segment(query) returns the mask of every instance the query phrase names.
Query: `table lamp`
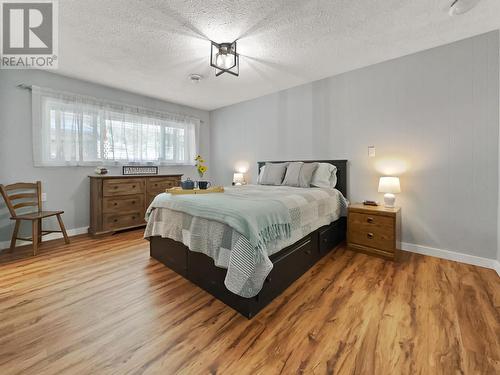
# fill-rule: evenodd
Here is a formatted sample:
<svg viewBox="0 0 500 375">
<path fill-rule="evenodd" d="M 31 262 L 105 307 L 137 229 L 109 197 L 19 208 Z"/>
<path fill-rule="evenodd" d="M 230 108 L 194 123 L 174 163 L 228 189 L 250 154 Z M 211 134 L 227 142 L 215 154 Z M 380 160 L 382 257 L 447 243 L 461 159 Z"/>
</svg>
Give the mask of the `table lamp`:
<svg viewBox="0 0 500 375">
<path fill-rule="evenodd" d="M 237 186 L 239 186 L 245 184 L 244 174 L 236 172 L 233 176 L 233 184 Z"/>
<path fill-rule="evenodd" d="M 378 192 L 384 193 L 384 203 L 385 207 L 390 207 L 390 208 L 394 207 L 395 202 L 396 198 L 394 194 L 401 192 L 399 177 L 390 177 L 386 176 L 384 177 L 380 177 L 379 183 Z"/>
</svg>

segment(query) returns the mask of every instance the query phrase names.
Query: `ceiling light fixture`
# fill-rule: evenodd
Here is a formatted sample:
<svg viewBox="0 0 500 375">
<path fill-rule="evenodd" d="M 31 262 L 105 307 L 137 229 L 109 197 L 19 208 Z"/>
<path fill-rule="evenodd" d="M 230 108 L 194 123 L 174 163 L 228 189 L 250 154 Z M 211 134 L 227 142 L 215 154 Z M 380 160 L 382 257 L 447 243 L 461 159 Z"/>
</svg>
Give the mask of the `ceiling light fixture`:
<svg viewBox="0 0 500 375">
<path fill-rule="evenodd" d="M 236 41 L 229 43 L 221 43 L 219 44 L 212 41 L 211 44 L 211 48 L 210 65 L 215 68 L 215 75 L 218 76 L 224 73 L 228 73 L 239 77 L 239 55 L 236 51 Z"/>
<path fill-rule="evenodd" d="M 449 14 L 450 16 L 454 16 L 463 14 L 467 12 L 473 8 L 478 4 L 480 0 L 453 0 L 451 3 L 449 10 Z"/>
</svg>

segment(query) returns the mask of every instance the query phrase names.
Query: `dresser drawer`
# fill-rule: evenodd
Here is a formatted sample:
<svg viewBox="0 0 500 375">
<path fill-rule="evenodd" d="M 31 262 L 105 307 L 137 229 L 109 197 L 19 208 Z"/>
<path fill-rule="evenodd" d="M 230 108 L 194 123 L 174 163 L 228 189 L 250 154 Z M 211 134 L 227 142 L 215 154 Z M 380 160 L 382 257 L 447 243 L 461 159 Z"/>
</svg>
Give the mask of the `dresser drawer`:
<svg viewBox="0 0 500 375">
<path fill-rule="evenodd" d="M 395 252 L 395 243 L 394 236 L 393 232 L 383 231 L 384 232 L 376 231 L 371 231 L 361 228 L 354 228 L 350 227 L 348 237 L 349 243 L 356 244 L 378 249 L 389 252 Z"/>
<path fill-rule="evenodd" d="M 123 214 L 118 214 L 112 213 L 103 215 L 103 226 L 104 230 L 122 229 L 125 228 L 141 225 L 145 223 L 144 218 L 144 210 L 142 209 L 137 211 Z"/>
<path fill-rule="evenodd" d="M 139 195 L 103 197 L 103 213 L 115 213 L 119 214 L 129 212 L 136 212 L 144 209 L 144 194 L 137 194 Z"/>
<path fill-rule="evenodd" d="M 143 180 L 139 179 L 115 179 L 111 180 L 105 180 L 103 183 L 103 194 L 105 197 L 108 196 L 127 195 L 138 194 L 144 193 L 144 184 Z"/>
<path fill-rule="evenodd" d="M 148 195 L 149 194 L 154 195 L 165 192 L 166 189 L 169 189 L 180 185 L 179 181 L 178 179 L 170 178 L 148 178 L 146 182 Z"/>
</svg>

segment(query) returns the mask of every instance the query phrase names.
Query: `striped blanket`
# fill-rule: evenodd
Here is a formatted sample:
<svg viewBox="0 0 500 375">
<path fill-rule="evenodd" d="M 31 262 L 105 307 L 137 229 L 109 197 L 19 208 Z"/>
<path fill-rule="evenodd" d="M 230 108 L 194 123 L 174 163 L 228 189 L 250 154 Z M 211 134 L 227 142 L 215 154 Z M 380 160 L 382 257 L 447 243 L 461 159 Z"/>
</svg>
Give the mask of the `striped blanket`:
<svg viewBox="0 0 500 375">
<path fill-rule="evenodd" d="M 147 225 L 144 237 L 158 236 L 167 237 L 183 243 L 192 251 L 200 252 L 214 259 L 215 265 L 227 269 L 225 284 L 228 289 L 234 293 L 247 298 L 253 297 L 261 290 L 263 283 L 273 266 L 269 256 L 292 244 L 323 225 L 327 225 L 345 215 L 347 202 L 340 192 L 334 189 L 308 188 L 298 188 L 279 186 L 248 185 L 241 187 L 227 187 L 225 194 L 192 195 L 187 204 L 180 204 L 168 194 L 159 194 L 148 208 L 146 215 Z M 232 216 L 226 217 L 228 207 L 244 210 L 241 216 L 247 223 L 241 223 Z M 286 231 L 272 231 L 263 236 L 259 234 L 263 227 L 275 224 L 285 225 Z M 196 210 L 191 203 L 199 200 L 201 208 Z M 249 209 L 253 205 L 261 208 L 256 210 Z M 274 208 L 266 211 L 265 206 Z M 284 211 L 280 214 L 275 213 L 280 210 Z"/>
</svg>

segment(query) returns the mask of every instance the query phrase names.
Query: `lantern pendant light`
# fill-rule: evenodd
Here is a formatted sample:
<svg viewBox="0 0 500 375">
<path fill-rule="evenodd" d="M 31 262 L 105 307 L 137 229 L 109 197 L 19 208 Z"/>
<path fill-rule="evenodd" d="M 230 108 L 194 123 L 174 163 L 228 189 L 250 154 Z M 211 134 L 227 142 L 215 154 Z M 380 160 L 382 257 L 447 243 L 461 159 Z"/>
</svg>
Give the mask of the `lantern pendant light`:
<svg viewBox="0 0 500 375">
<path fill-rule="evenodd" d="M 224 73 L 228 73 L 239 77 L 239 55 L 236 51 L 236 41 L 229 43 L 221 43 L 219 44 L 212 41 L 211 44 L 211 48 L 210 65 L 215 68 L 215 75 L 218 76 Z"/>
</svg>

